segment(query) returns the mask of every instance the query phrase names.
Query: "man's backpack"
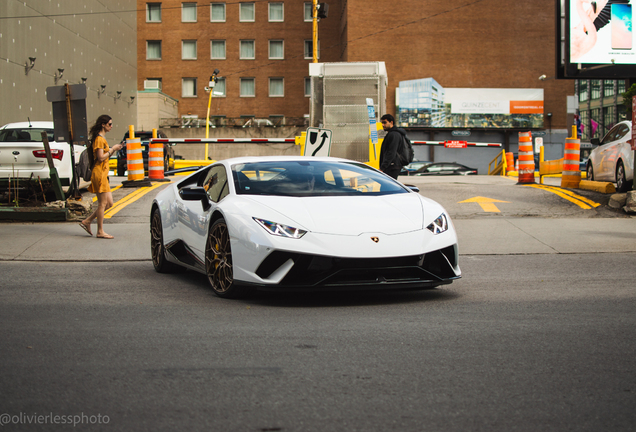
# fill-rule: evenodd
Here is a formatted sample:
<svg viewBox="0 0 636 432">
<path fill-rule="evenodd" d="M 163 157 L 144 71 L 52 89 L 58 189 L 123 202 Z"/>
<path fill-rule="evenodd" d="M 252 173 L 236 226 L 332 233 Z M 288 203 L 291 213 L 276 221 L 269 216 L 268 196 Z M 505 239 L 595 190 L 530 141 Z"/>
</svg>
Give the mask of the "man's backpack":
<svg viewBox="0 0 636 432">
<path fill-rule="evenodd" d="M 79 162 L 77 166 L 78 174 L 84 181 L 91 181 L 92 170 L 90 166 L 89 156 L 88 152 L 90 148 L 86 148 L 80 155 Z"/>
<path fill-rule="evenodd" d="M 398 153 L 401 165 L 404 166 L 408 165 L 413 162 L 414 156 L 414 151 L 410 139 L 406 135 L 402 135 L 402 141 L 401 141 Z"/>
</svg>

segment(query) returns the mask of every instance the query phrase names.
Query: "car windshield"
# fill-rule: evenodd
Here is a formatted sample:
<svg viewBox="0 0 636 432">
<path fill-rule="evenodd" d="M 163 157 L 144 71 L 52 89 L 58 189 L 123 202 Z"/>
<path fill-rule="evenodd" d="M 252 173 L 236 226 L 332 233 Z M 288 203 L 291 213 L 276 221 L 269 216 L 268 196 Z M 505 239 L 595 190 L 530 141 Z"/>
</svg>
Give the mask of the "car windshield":
<svg viewBox="0 0 636 432">
<path fill-rule="evenodd" d="M 47 133 L 48 142 L 54 142 L 54 132 L 52 129 L 38 128 L 26 128 L 5 129 L 0 131 L 0 142 L 42 142 L 42 138 L 41 134 L 43 131 Z"/>
<path fill-rule="evenodd" d="M 392 179 L 364 164 L 352 162 L 311 160 L 303 161 L 272 161 L 236 164 L 232 166 L 233 177 L 236 187 L 237 194 L 250 195 L 299 196 L 317 196 L 382 195 L 401 193 L 408 193 L 408 190 Z"/>
</svg>

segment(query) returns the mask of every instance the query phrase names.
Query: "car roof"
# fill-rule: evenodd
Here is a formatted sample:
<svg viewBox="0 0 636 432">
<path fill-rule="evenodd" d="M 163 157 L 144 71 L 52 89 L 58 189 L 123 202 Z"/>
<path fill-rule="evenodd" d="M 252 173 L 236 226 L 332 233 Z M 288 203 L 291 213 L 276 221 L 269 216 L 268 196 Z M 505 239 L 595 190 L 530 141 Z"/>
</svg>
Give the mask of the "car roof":
<svg viewBox="0 0 636 432">
<path fill-rule="evenodd" d="M 33 121 L 31 122 L 22 122 L 10 123 L 3 126 L 0 129 L 9 129 L 26 128 L 31 127 L 36 128 L 40 128 L 53 129 L 55 124 L 51 121 Z"/>
</svg>

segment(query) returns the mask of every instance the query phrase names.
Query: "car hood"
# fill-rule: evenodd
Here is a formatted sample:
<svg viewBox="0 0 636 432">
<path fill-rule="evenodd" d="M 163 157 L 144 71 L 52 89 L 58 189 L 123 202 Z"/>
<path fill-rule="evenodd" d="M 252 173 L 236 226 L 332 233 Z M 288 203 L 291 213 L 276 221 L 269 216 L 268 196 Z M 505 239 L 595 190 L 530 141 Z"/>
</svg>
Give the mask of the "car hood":
<svg viewBox="0 0 636 432">
<path fill-rule="evenodd" d="M 243 196 L 248 200 L 269 208 L 291 220 L 301 228 L 317 233 L 355 236 L 366 233 L 398 234 L 422 229 L 424 220 L 423 203 L 418 194 L 411 193 L 357 197 L 348 196 L 326 197 L 288 197 L 266 196 Z M 255 217 L 271 217 L 267 215 L 251 214 Z M 273 220 L 272 222 L 287 223 L 282 220 Z"/>
</svg>

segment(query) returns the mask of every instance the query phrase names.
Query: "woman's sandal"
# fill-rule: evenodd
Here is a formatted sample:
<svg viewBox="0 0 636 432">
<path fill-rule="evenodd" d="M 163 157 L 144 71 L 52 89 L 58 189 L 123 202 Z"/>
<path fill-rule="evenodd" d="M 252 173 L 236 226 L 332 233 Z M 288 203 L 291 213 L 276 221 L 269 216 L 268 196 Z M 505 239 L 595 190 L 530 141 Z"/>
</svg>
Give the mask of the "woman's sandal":
<svg viewBox="0 0 636 432">
<path fill-rule="evenodd" d="M 79 224 L 86 232 L 88 234 L 91 236 L 93 235 L 91 229 L 89 228 L 91 227 L 84 224 L 82 223 L 84 222 L 80 222 Z"/>
<path fill-rule="evenodd" d="M 109 239 L 114 239 L 114 236 L 107 234 L 103 234 L 105 235 L 99 235 L 95 236 L 98 238 Z"/>
</svg>

